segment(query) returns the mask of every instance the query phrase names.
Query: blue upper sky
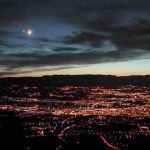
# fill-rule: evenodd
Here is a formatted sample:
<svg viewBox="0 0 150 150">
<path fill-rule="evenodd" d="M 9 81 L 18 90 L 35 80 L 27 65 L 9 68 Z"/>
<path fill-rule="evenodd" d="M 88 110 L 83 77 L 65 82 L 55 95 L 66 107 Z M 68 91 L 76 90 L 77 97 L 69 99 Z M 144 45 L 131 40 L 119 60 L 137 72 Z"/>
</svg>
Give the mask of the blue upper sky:
<svg viewBox="0 0 150 150">
<path fill-rule="evenodd" d="M 36 76 L 48 74 L 113 74 L 117 75 L 150 74 L 149 64 L 150 66 L 150 8 L 149 10 L 150 2 L 147 0 L 93 0 L 44 0 L 2 0 L 0 3 L 0 76 Z"/>
</svg>

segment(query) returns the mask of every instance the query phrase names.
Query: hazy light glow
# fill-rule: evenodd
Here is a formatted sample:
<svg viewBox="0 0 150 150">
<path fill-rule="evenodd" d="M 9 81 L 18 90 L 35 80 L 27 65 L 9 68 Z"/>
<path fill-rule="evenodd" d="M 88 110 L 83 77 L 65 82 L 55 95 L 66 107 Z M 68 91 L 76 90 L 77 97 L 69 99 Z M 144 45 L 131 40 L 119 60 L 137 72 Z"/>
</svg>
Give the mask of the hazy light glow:
<svg viewBox="0 0 150 150">
<path fill-rule="evenodd" d="M 24 33 L 22 34 L 25 34 L 29 36 L 32 36 L 33 34 L 33 30 L 32 29 L 29 29 L 21 31 Z"/>
<path fill-rule="evenodd" d="M 33 33 L 34 32 L 30 29 L 28 29 L 27 33 L 30 37 Z"/>
</svg>

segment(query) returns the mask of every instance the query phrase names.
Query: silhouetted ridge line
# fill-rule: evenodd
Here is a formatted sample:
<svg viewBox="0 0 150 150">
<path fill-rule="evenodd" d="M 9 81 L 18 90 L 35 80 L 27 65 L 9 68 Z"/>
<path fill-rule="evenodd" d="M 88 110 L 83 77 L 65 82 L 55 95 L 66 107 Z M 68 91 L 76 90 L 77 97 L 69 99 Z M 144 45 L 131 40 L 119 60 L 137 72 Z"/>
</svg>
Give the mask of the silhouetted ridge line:
<svg viewBox="0 0 150 150">
<path fill-rule="evenodd" d="M 55 75 L 51 76 L 36 77 L 32 77 L 6 78 L 0 78 L 0 84 L 3 85 L 10 85 L 15 84 L 24 85 L 28 85 L 45 86 L 102 86 L 110 88 L 127 85 L 144 86 L 150 86 L 150 77 L 149 75 L 143 76 L 123 76 L 117 77 L 119 76 L 105 75 Z"/>
</svg>

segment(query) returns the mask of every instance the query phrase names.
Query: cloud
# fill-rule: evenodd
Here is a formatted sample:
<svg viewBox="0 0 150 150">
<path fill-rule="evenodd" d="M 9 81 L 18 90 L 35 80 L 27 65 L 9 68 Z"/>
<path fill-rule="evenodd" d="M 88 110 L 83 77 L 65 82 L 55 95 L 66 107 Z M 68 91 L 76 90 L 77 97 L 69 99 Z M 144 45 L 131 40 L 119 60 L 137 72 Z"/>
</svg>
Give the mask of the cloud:
<svg viewBox="0 0 150 150">
<path fill-rule="evenodd" d="M 138 20 L 137 23 L 134 24 L 129 26 L 123 26 L 125 27 L 119 26 L 113 27 L 109 29 L 109 32 L 113 35 L 110 38 L 112 42 L 116 44 L 120 49 L 123 48 L 127 48 L 132 50 L 133 49 L 142 49 L 148 51 L 150 51 L 150 22 L 146 20 Z"/>
<path fill-rule="evenodd" d="M 99 27 L 99 24 L 95 24 L 94 28 L 91 24 L 91 23 L 87 25 L 87 28 L 95 31 L 86 32 L 84 31 L 79 33 L 75 33 L 73 36 L 67 37 L 64 41 L 65 44 L 82 44 L 80 45 L 87 44 L 87 43 L 94 47 L 101 47 L 102 42 L 106 40 L 109 40 L 118 47 L 118 50 L 126 49 L 130 49 L 132 52 L 132 49 L 139 49 L 143 50 L 150 51 L 150 21 L 143 19 L 139 19 L 141 20 L 137 20 L 136 23 L 129 25 L 123 25 L 125 26 L 120 25 L 116 25 L 110 24 L 103 26 Z M 90 24 L 91 26 L 91 28 L 90 29 Z"/>
<path fill-rule="evenodd" d="M 75 65 L 85 65 L 101 63 L 124 61 L 135 59 L 140 59 L 145 56 L 149 57 L 150 49 L 150 1 L 146 0 L 114 0 L 66 0 L 62 1 L 58 0 L 23 0 L 21 1 L 17 0 L 0 1 L 0 16 L 1 20 L 0 25 L 0 66 L 5 68 L 0 74 L 10 73 L 14 74 L 18 72 L 14 71 L 19 68 L 19 72 L 23 72 L 24 68 L 30 67 L 32 72 L 38 70 L 38 67 L 49 67 L 48 70 L 55 67 L 60 70 L 62 66 L 67 68 Z M 35 17 L 39 22 L 43 22 L 49 25 L 53 22 L 54 26 L 56 22 L 68 26 L 68 24 L 78 29 L 78 31 L 70 33 L 70 35 L 65 36 L 65 35 L 60 38 L 56 39 L 52 35 L 27 37 L 22 35 L 16 31 L 10 31 L 6 29 L 12 25 L 12 24 L 27 21 L 28 24 L 33 23 Z M 14 42 L 13 39 L 18 39 L 22 42 Z M 115 51 L 110 51 L 114 45 Z M 104 45 L 104 41 L 111 41 L 109 42 Z M 4 70 L 10 69 L 8 72 Z"/>
<path fill-rule="evenodd" d="M 79 32 L 81 33 L 77 33 L 72 36 L 68 37 L 66 37 L 66 39 L 64 41 L 65 44 L 89 44 L 93 46 L 100 46 L 101 42 L 106 39 L 105 35 L 98 34 L 93 32 Z"/>
<path fill-rule="evenodd" d="M 113 19 L 117 17 L 121 14 L 122 15 L 126 12 L 132 11 L 137 12 L 142 12 L 149 13 L 149 8 L 150 2 L 147 0 L 125 0 L 127 1 L 119 0 L 88 0 L 61 0 L 63 1 L 57 0 L 6 0 L 1 2 L 0 8 L 1 24 L 6 24 L 20 20 L 28 19 L 34 17 L 42 18 L 46 18 L 51 21 L 54 17 L 54 20 L 60 20 L 65 22 L 67 21 L 73 24 L 80 24 L 78 25 L 84 24 L 85 21 L 89 21 L 100 17 L 104 20 L 107 20 L 107 18 L 112 18 L 114 15 Z"/>
<path fill-rule="evenodd" d="M 44 67 L 30 68 L 26 68 L 26 72 L 24 69 L 17 68 L 19 69 L 11 68 L 12 67 L 8 68 L 3 68 L 0 72 L 0 77 L 12 75 L 16 75 L 23 74 L 34 73 L 32 72 L 36 73 L 43 72 L 43 73 L 49 71 L 63 70 L 66 69 L 74 68 L 83 67 L 81 66 L 57 66 L 53 67 Z"/>
<path fill-rule="evenodd" d="M 121 61 L 125 61 L 133 59 L 135 59 L 138 57 L 140 57 L 145 54 L 143 51 L 131 50 L 133 51 L 127 50 L 125 51 L 121 51 L 103 52 L 99 52 L 95 51 L 75 53 L 65 52 L 67 53 L 52 54 L 48 53 L 43 54 L 43 52 L 38 52 L 28 53 L 3 55 L 4 59 L 0 61 L 1 66 L 8 69 L 13 69 L 11 70 L 18 68 L 16 69 L 25 70 L 22 68 L 33 68 L 33 70 L 38 68 L 39 67 L 50 67 L 46 70 L 49 70 L 51 67 L 60 66 L 70 67 L 70 65 L 74 66 L 75 65 L 85 65 L 90 64 L 103 63 Z"/>
<path fill-rule="evenodd" d="M 66 51 L 70 52 L 74 52 L 79 51 L 79 49 L 74 47 L 57 47 L 53 49 L 54 51 L 59 52 L 68 52 Z"/>
</svg>

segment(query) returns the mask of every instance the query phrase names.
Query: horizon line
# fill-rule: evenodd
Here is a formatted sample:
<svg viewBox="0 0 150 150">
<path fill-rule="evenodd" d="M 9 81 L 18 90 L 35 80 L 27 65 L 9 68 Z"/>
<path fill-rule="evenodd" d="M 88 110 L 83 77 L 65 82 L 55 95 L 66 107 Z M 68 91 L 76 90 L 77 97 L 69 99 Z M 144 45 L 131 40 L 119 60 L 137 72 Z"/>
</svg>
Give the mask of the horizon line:
<svg viewBox="0 0 150 150">
<path fill-rule="evenodd" d="M 11 78 L 38 78 L 47 77 L 62 76 L 106 76 L 121 77 L 129 77 L 140 76 L 138 77 L 142 76 L 140 77 L 150 76 L 150 74 L 140 75 L 141 74 L 134 75 L 136 74 L 130 75 L 120 75 L 106 74 L 52 74 L 54 75 L 49 75 L 35 76 L 0 76 L 0 79 Z"/>
</svg>

